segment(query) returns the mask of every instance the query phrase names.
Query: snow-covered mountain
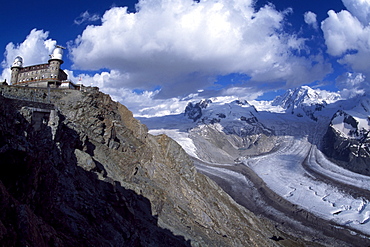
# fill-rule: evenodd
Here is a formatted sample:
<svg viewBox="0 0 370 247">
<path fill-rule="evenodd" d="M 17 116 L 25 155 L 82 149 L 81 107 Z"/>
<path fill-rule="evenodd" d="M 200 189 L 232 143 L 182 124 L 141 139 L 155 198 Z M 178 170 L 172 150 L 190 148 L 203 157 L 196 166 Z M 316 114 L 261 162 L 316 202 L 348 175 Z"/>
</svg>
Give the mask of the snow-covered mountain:
<svg viewBox="0 0 370 247">
<path fill-rule="evenodd" d="M 203 173 L 223 181 L 224 189 L 240 198 L 244 190 L 240 187 L 240 192 L 236 192 L 246 178 L 242 168 L 235 169 L 235 164 L 242 164 L 257 176 L 283 201 L 287 200 L 319 218 L 347 227 L 353 231 L 366 235 L 370 239 L 370 178 L 359 173 L 370 175 L 370 161 L 370 96 L 364 96 L 347 100 L 341 99 L 339 94 L 313 89 L 305 86 L 289 91 L 270 102 L 247 102 L 243 100 L 225 101 L 221 98 L 215 98 L 189 103 L 183 114 L 152 118 L 140 118 L 140 121 L 147 125 L 152 134 L 166 134 L 174 139 L 192 156 L 199 160 L 197 167 Z M 353 188 L 357 188 L 365 196 L 362 198 L 352 198 Z M 351 186 L 352 193 L 347 194 L 346 184 Z"/>
<path fill-rule="evenodd" d="M 289 89 L 284 95 L 276 97 L 271 103 L 272 106 L 280 106 L 287 111 L 300 117 L 305 115 L 310 117 L 313 120 L 318 121 L 317 117 L 315 116 L 315 112 L 320 111 L 328 105 L 336 102 L 341 99 L 340 94 L 334 92 L 330 92 L 323 90 L 315 90 L 307 86 L 302 86 L 293 90 Z"/>
<path fill-rule="evenodd" d="M 345 109 L 338 110 L 333 116 L 328 127 L 328 129 L 323 139 L 324 145 L 323 150 L 326 155 L 335 160 L 342 166 L 353 171 L 363 174 L 370 175 L 370 98 L 366 96 L 362 96 L 354 99 L 349 103 Z"/>
<path fill-rule="evenodd" d="M 327 145 L 335 140 L 332 132 L 340 137 L 355 143 L 344 153 L 353 152 L 355 146 L 358 154 L 353 157 L 361 157 L 368 156 L 368 139 L 370 107 L 369 96 L 343 101 L 338 93 L 321 90 L 315 90 L 307 86 L 303 86 L 296 89 L 287 91 L 284 95 L 276 97 L 273 101 L 253 105 L 244 100 L 236 100 L 229 102 L 219 98 L 204 99 L 198 102 L 189 102 L 185 109 L 184 114 L 151 118 L 141 118 L 140 120 L 148 126 L 152 133 L 165 133 L 177 140 L 192 156 L 212 162 L 224 162 L 237 159 L 242 156 L 259 155 L 265 152 L 269 152 L 275 148 L 280 136 L 288 136 L 307 137 L 311 144 L 317 145 L 320 149 L 324 144 L 326 154 L 335 160 L 341 161 L 345 159 L 335 151 L 340 149 L 339 153 L 343 153 L 343 147 L 348 148 L 348 145 Z M 348 161 L 348 157 L 344 160 Z"/>
<path fill-rule="evenodd" d="M 302 86 L 295 89 L 289 89 L 283 96 L 278 96 L 272 101 L 272 105 L 275 106 L 279 105 L 285 109 L 294 109 L 299 108 L 303 106 L 322 105 L 324 106 L 335 102 L 341 99 L 340 94 L 317 89 L 315 90 L 307 86 Z"/>
<path fill-rule="evenodd" d="M 183 114 L 173 116 L 169 116 L 145 119 L 139 119 L 150 128 L 153 134 L 165 133 L 177 141 L 184 147 L 187 152 L 193 156 L 209 162 L 224 162 L 228 163 L 242 156 L 271 151 L 274 146 L 272 141 L 267 144 L 262 140 L 268 139 L 273 140 L 274 136 L 273 130 L 265 126 L 259 119 L 259 113 L 256 108 L 244 100 L 237 100 L 230 102 L 226 102 L 219 98 L 214 98 L 188 104 Z"/>
</svg>

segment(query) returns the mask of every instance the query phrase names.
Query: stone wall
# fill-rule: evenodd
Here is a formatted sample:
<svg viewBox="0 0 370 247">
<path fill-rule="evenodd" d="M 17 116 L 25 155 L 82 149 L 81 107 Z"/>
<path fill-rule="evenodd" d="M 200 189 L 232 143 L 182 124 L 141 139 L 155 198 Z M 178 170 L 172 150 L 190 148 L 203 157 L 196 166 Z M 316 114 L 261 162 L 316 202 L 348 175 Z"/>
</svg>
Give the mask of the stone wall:
<svg viewBox="0 0 370 247">
<path fill-rule="evenodd" d="M 14 99 L 33 102 L 37 102 L 41 103 L 50 104 L 56 100 L 53 98 L 58 98 L 62 94 L 68 94 L 69 91 L 75 91 L 75 89 L 63 88 L 46 88 L 30 87 L 16 86 L 0 85 L 0 95 L 6 98 Z M 82 92 L 98 92 L 100 88 L 94 87 L 82 87 Z M 38 108 L 43 108 L 42 106 Z"/>
<path fill-rule="evenodd" d="M 25 87 L 7 86 L 4 85 L 0 86 L 0 95 L 1 95 L 7 98 L 22 100 L 29 101 L 45 103 L 50 103 L 50 100 L 48 96 L 48 89 L 46 88 L 29 88 Z"/>
</svg>

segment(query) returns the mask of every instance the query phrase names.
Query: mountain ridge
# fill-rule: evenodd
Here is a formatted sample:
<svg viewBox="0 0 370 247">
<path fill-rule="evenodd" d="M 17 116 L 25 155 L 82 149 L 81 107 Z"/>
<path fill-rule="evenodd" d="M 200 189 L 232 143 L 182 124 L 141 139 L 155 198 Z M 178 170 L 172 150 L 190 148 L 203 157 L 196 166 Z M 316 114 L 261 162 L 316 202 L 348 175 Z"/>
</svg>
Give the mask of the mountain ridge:
<svg viewBox="0 0 370 247">
<path fill-rule="evenodd" d="M 327 129 L 326 132 L 334 131 L 338 137 L 341 135 L 345 138 L 352 139 L 350 132 L 343 133 L 343 126 L 340 131 L 338 126 L 347 124 L 342 121 L 347 121 L 351 118 L 354 125 L 352 132 L 357 134 L 357 139 L 365 139 L 359 145 L 364 145 L 365 155 L 369 156 L 367 150 L 369 145 L 367 139 L 369 127 L 369 113 L 370 106 L 369 99 L 366 95 L 350 99 L 346 101 L 337 93 L 320 90 L 314 90 L 307 86 L 303 86 L 287 91 L 283 96 L 278 96 L 270 102 L 270 108 L 265 104 L 260 111 L 269 112 L 289 113 L 305 121 L 305 117 L 318 123 L 319 128 Z M 189 103 L 186 107 L 184 113 L 185 117 L 193 120 L 194 124 L 192 125 L 187 124 L 189 129 L 199 125 L 207 126 L 221 122 L 222 131 L 228 134 L 235 134 L 241 137 L 249 135 L 263 133 L 270 136 L 275 134 L 273 128 L 266 127 L 259 119 L 266 117 L 261 115 L 257 109 L 258 105 L 254 106 L 246 101 L 236 100 L 229 102 L 218 101 L 214 102 L 210 99 L 205 99 L 195 103 Z M 320 138 L 314 143 L 319 146 L 325 145 L 324 152 L 333 158 L 334 154 L 328 151 L 328 142 L 325 138 L 332 139 L 336 137 L 327 137 L 331 134 L 322 133 Z M 336 116 L 342 112 L 347 115 L 346 119 L 339 120 Z M 143 118 L 143 121 L 151 125 L 151 121 Z M 346 150 L 347 156 L 351 153 Z M 333 123 L 333 121 L 340 121 L 337 123 Z M 343 164 L 339 159 L 338 163 Z M 280 108 L 278 111 L 274 109 Z M 335 147 L 330 148 L 335 149 Z"/>
<path fill-rule="evenodd" d="M 340 94 L 333 92 L 329 92 L 322 90 L 315 90 L 307 86 L 303 86 L 293 89 L 288 89 L 286 93 L 281 96 L 277 96 L 271 103 L 274 107 L 279 105 L 285 109 L 295 108 L 302 107 L 303 105 L 307 106 L 314 105 L 325 105 L 333 103 L 341 99 Z"/>
</svg>

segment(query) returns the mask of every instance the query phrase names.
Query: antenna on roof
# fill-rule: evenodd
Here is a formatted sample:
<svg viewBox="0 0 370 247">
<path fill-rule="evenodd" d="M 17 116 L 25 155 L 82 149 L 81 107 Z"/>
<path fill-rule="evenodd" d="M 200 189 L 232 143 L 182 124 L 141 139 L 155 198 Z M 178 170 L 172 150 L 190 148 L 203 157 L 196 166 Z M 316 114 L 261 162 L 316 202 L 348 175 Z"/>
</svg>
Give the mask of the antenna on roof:
<svg viewBox="0 0 370 247">
<path fill-rule="evenodd" d="M 56 48 L 67 49 L 65 47 L 58 45 L 56 45 Z"/>
</svg>

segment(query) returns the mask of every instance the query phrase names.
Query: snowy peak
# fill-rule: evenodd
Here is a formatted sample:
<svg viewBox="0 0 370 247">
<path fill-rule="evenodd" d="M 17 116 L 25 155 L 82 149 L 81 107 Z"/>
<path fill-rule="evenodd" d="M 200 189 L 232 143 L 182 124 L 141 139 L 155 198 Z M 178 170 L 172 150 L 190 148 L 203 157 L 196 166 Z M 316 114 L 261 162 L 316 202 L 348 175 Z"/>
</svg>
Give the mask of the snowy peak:
<svg viewBox="0 0 370 247">
<path fill-rule="evenodd" d="M 251 105 L 245 100 L 237 100 L 227 103 L 222 101 L 214 102 L 209 99 L 199 101 L 198 103 L 189 103 L 185 109 L 185 113 L 184 114 L 187 118 L 191 119 L 195 122 L 199 121 L 203 123 L 214 123 L 219 122 L 222 120 L 226 121 L 230 121 L 237 120 L 246 121 L 251 118 L 254 118 L 253 112 L 258 113 L 255 107 Z"/>
<path fill-rule="evenodd" d="M 369 167 L 370 161 L 370 98 L 367 96 L 363 96 L 358 98 L 354 98 L 349 101 L 345 108 L 337 111 L 333 116 L 331 120 L 327 131 L 324 138 L 324 148 L 323 150 L 326 155 L 341 162 L 344 167 L 358 173 L 370 175 L 370 171 Z"/>
<path fill-rule="evenodd" d="M 363 137 L 364 131 L 367 132 L 369 131 L 369 119 L 364 119 L 352 116 L 345 112 L 346 111 L 339 110 L 333 117 L 331 124 L 332 128 L 333 128 L 343 136 L 349 138 L 353 138 L 358 139 Z"/>
<path fill-rule="evenodd" d="M 338 93 L 330 92 L 323 90 L 315 90 L 307 86 L 302 86 L 292 90 L 290 89 L 283 95 L 275 98 L 272 103 L 273 106 L 280 106 L 286 109 L 293 109 L 305 106 L 319 105 L 324 106 L 330 103 L 336 102 L 341 99 L 340 95 Z"/>
<path fill-rule="evenodd" d="M 330 126 L 334 129 L 344 137 L 354 139 L 362 139 L 367 136 L 370 130 L 370 98 L 365 96 L 364 96 L 359 99 L 357 104 L 352 109 L 344 110 L 338 110 L 334 115 L 331 121 Z"/>
</svg>

